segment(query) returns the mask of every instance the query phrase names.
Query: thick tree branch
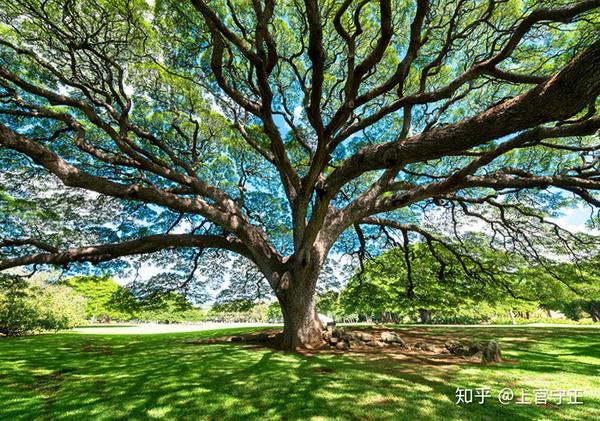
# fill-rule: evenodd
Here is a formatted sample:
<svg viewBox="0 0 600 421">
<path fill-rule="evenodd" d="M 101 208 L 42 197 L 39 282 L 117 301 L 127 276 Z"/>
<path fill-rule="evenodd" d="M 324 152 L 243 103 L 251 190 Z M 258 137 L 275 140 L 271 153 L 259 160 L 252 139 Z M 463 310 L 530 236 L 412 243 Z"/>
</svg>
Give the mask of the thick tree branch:
<svg viewBox="0 0 600 421">
<path fill-rule="evenodd" d="M 600 7 L 600 0 L 580 1 L 573 5 L 555 9 L 536 9 L 523 20 L 514 30 L 511 36 L 504 46 L 501 51 L 485 60 L 476 63 L 445 86 L 430 92 L 425 92 L 425 81 L 427 77 L 427 70 L 421 81 L 421 88 L 418 93 L 407 95 L 401 95 L 397 100 L 382 107 L 378 107 L 377 111 L 361 120 L 345 128 L 334 136 L 332 142 L 334 147 L 342 142 L 353 134 L 371 126 L 390 114 L 399 110 L 406 106 L 431 103 L 449 98 L 464 84 L 480 76 L 487 75 L 498 77 L 503 76 L 508 82 L 536 83 L 539 79 L 521 75 L 511 74 L 495 68 L 499 63 L 510 56 L 526 33 L 536 24 L 544 21 L 569 22 L 577 16 L 594 9 Z M 449 38 L 442 48 L 438 57 L 428 67 L 438 66 L 447 53 L 453 39 L 450 35 L 451 29 L 449 29 Z M 450 20 L 450 26 L 456 26 L 455 17 Z M 460 6 L 457 6 L 456 13 L 458 13 Z"/>
<path fill-rule="evenodd" d="M 0 123 L 0 146 L 14 150 L 28 156 L 37 164 L 45 168 L 60 179 L 66 186 L 82 188 L 106 195 L 127 200 L 139 200 L 167 207 L 178 212 L 187 212 L 201 215 L 222 227 L 234 233 L 247 244 L 251 244 L 255 259 L 263 264 L 279 262 L 279 256 L 269 242 L 265 234 L 260 229 L 249 224 L 243 215 L 234 211 L 235 203 L 231 202 L 231 210 L 224 212 L 219 210 L 200 197 L 181 197 L 158 188 L 146 187 L 134 184 L 129 185 L 110 181 L 104 178 L 87 173 L 68 163 L 63 159 L 45 147 L 24 137 Z"/>
<path fill-rule="evenodd" d="M 445 177 L 430 183 L 416 184 L 404 181 L 393 181 L 398 170 L 389 169 L 374 183 L 360 195 L 344 208 L 326 215 L 325 230 L 333 237 L 363 218 L 405 207 L 423 200 L 436 197 L 465 188 L 503 186 L 502 188 L 538 188 L 549 182 L 554 186 L 569 189 L 578 188 L 577 194 L 591 203 L 592 196 L 583 192 L 585 188 L 594 188 L 595 182 L 590 182 L 584 187 L 585 178 L 576 178 L 568 174 L 551 180 L 544 178 L 522 180 L 511 178 L 505 172 L 496 177 L 491 175 L 478 177 L 470 176 L 513 149 L 524 147 L 532 147 L 547 139 L 574 136 L 582 136 L 594 134 L 600 129 L 600 117 L 594 117 L 577 123 L 553 127 L 538 127 L 522 133 L 500 144 L 495 148 L 478 156 L 469 163 Z M 397 192 L 391 195 L 385 195 L 390 192 Z M 509 181 L 515 182 L 509 186 Z"/>
<path fill-rule="evenodd" d="M 545 123 L 565 119 L 574 115 L 585 107 L 600 94 L 600 74 L 597 70 L 600 66 L 600 41 L 598 41 L 576 57 L 559 73 L 546 82 L 523 94 L 495 106 L 477 115 L 457 123 L 414 136 L 405 140 L 366 147 L 348 159 L 328 177 L 326 189 L 330 195 L 335 194 L 343 184 L 367 171 L 429 160 L 460 152 L 504 136 Z"/>
<path fill-rule="evenodd" d="M 170 234 L 153 235 L 119 243 L 105 244 L 67 249 L 63 251 L 53 249 L 46 253 L 35 254 L 9 259 L 0 260 L 0 271 L 14 267 L 37 264 L 65 265 L 76 262 L 88 262 L 97 263 L 112 260 L 126 256 L 151 253 L 166 249 L 190 247 L 199 248 L 217 248 L 232 251 L 253 260 L 253 256 L 249 249 L 238 239 L 212 235 Z"/>
<path fill-rule="evenodd" d="M 0 240 L 0 248 L 8 247 L 12 247 L 33 246 L 39 249 L 52 253 L 58 252 L 58 248 L 44 242 L 34 239 L 29 238 L 27 239 L 13 239 L 5 238 Z"/>
</svg>

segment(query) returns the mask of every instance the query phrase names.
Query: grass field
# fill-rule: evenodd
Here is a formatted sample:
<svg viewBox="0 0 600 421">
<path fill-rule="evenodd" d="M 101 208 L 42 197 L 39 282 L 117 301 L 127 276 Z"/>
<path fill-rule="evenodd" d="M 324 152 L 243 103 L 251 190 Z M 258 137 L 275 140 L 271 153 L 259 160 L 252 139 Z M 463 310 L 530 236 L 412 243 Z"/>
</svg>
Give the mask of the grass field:
<svg viewBox="0 0 600 421">
<path fill-rule="evenodd" d="M 153 335 L 91 335 L 70 333 L 16 338 L 0 338 L 0 420 L 35 420 L 70 419 L 74 420 L 159 419 L 194 420 L 262 419 L 303 420 L 307 419 L 424 420 L 517 420 L 550 419 L 591 420 L 600 419 L 600 330 L 587 328 L 494 327 L 478 328 L 435 327 L 423 328 L 408 327 L 404 334 L 440 335 L 481 339 L 500 339 L 507 362 L 493 365 L 465 364 L 433 364 L 427 360 L 404 359 L 384 354 L 355 355 L 323 354 L 307 356 L 253 348 L 233 343 L 204 345 L 189 343 L 191 339 L 242 332 L 229 330 Z M 535 389 L 583 389 L 582 405 L 557 405 L 552 398 L 547 405 L 500 405 L 497 396 L 499 391 L 507 386 L 519 394 L 521 388 L 530 393 Z M 483 404 L 456 405 L 456 387 L 469 388 L 490 387 L 492 396 Z"/>
</svg>

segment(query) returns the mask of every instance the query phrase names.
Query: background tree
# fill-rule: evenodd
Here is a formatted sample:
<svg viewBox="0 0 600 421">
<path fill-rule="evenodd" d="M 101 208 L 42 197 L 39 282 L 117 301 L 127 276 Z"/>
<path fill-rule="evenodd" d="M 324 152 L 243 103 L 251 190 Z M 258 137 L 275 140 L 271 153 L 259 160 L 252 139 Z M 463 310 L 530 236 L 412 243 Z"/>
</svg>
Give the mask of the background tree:
<svg viewBox="0 0 600 421">
<path fill-rule="evenodd" d="M 345 314 L 355 314 L 385 322 L 398 322 L 406 317 L 423 322 L 470 323 L 489 322 L 493 317 L 506 319 L 509 311 L 532 312 L 540 306 L 540 299 L 550 297 L 553 290 L 560 290 L 563 285 L 554 279 L 543 278 L 548 275 L 542 270 L 530 267 L 518 256 L 508 256 L 489 247 L 485 237 L 473 236 L 467 240 L 469 249 L 476 250 L 479 257 L 477 263 L 461 261 L 443 247 L 436 246 L 431 249 L 424 243 L 414 243 L 406 250 L 402 247 L 393 248 L 367 261 L 362 269 L 355 274 L 341 292 L 340 304 Z M 442 257 L 447 266 L 441 267 L 437 263 Z M 545 280 L 540 286 L 540 278 Z"/>
<path fill-rule="evenodd" d="M 0 334 L 12 336 L 42 331 L 55 331 L 74 327 L 85 322 L 85 299 L 67 287 L 47 283 L 43 276 L 37 276 L 27 282 L 20 276 L 0 274 Z"/>
<path fill-rule="evenodd" d="M 223 302 L 216 302 L 211 308 L 207 316 L 211 320 L 223 322 L 256 322 L 265 323 L 269 321 L 280 321 L 281 317 L 281 312 L 271 306 L 266 303 L 248 300 L 238 299 L 238 300 Z"/>
<path fill-rule="evenodd" d="M 140 320 L 165 323 L 172 323 L 196 321 L 200 321 L 205 319 L 206 315 L 202 310 L 193 307 L 187 299 L 180 294 L 174 292 L 156 293 L 145 297 L 138 302 L 136 315 Z"/>
<path fill-rule="evenodd" d="M 316 309 L 319 314 L 323 314 L 332 318 L 335 319 L 342 315 L 341 309 L 339 303 L 339 292 L 334 290 L 330 290 L 323 293 L 317 294 L 317 300 Z"/>
<path fill-rule="evenodd" d="M 562 262 L 554 265 L 553 270 L 549 272 L 534 268 L 525 271 L 525 275 L 529 280 L 530 291 L 537 297 L 544 309 L 563 312 L 569 319 L 578 320 L 589 315 L 593 322 L 600 322 L 600 279 L 598 275 L 600 269 L 598 255 L 575 264 Z M 556 281 L 557 276 L 561 279 L 569 279 L 568 284 Z"/>
<path fill-rule="evenodd" d="M 71 288 L 86 299 L 86 318 L 94 320 L 110 319 L 123 320 L 128 320 L 134 317 L 135 312 L 137 308 L 137 303 L 132 293 L 127 289 L 122 287 L 108 276 L 78 276 L 69 278 L 59 283 Z"/>
<path fill-rule="evenodd" d="M 57 189 L 104 202 L 92 213 L 86 199 L 68 202 L 69 213 L 60 214 L 61 235 L 43 221 L 32 231 L 24 220 L 3 229 L 1 269 L 27 265 L 72 265 L 71 270 L 91 270 L 80 262 L 124 264 L 130 256 L 154 253 L 156 260 L 179 265 L 168 279 L 179 290 L 194 284 L 194 274 L 206 249 L 219 249 L 247 257 L 270 285 L 281 305 L 285 324 L 282 346 L 289 348 L 320 346 L 322 327 L 315 312 L 315 293 L 321 269 L 330 250 L 355 245 L 361 258 L 369 246 L 382 247 L 376 236 L 406 245 L 415 241 L 445 245 L 466 262 L 478 260 L 473 250 L 451 247 L 447 237 L 463 235 L 461 224 L 488 224 L 496 245 L 534 259 L 563 252 L 579 258 L 595 246 L 544 222 L 560 208 L 576 200 L 598 206 L 597 132 L 600 122 L 596 109 L 600 85 L 599 0 L 574 1 L 310 0 L 291 2 L 232 0 L 155 1 L 152 7 L 141 0 L 0 0 L 0 142 L 3 179 L 24 180 L 3 186 L 13 198 L 42 201 L 46 195 L 31 177 L 65 185 Z M 428 223 L 434 216 L 444 227 Z"/>
</svg>

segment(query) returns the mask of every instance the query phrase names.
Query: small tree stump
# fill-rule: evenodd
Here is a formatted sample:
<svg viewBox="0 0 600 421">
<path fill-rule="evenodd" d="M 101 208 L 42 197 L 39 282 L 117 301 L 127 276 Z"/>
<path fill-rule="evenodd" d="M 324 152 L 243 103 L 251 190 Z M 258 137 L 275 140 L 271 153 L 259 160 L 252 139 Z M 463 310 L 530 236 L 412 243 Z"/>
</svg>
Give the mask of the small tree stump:
<svg viewBox="0 0 600 421">
<path fill-rule="evenodd" d="M 481 360 L 486 363 L 495 362 L 501 362 L 502 360 L 501 352 L 499 343 L 496 341 L 490 341 L 484 348 Z"/>
</svg>

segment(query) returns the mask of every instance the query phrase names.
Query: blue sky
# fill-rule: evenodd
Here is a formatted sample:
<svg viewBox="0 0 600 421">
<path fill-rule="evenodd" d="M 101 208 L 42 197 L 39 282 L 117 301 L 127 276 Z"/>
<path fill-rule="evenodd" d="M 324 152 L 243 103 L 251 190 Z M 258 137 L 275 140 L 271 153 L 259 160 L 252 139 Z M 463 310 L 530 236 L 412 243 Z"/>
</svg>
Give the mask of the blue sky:
<svg viewBox="0 0 600 421">
<path fill-rule="evenodd" d="M 590 207 L 582 205 L 575 208 L 568 209 L 564 209 L 562 217 L 551 219 L 557 223 L 564 228 L 570 231 L 575 232 L 590 232 L 590 228 L 586 227 L 585 222 L 589 219 L 591 211 Z"/>
</svg>

